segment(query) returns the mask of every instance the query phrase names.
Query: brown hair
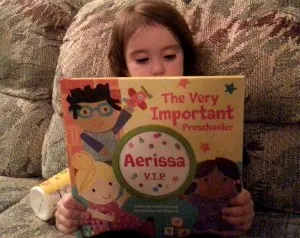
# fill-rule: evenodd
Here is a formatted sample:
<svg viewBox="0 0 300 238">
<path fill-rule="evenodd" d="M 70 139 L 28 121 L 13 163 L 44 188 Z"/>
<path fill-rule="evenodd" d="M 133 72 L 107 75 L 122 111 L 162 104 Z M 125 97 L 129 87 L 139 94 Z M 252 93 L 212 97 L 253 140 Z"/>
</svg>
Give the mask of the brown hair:
<svg viewBox="0 0 300 238">
<path fill-rule="evenodd" d="M 114 24 L 111 38 L 110 49 L 108 56 L 111 70 L 115 76 L 121 77 L 126 76 L 127 68 L 124 54 L 126 45 L 131 37 L 138 28 L 155 23 L 157 23 L 165 27 L 172 32 L 182 48 L 184 56 L 184 75 L 187 76 L 196 74 L 195 63 L 196 58 L 193 40 L 191 32 L 185 20 L 177 10 L 169 4 L 161 0 L 138 0 L 124 8 L 119 14 Z"/>
</svg>

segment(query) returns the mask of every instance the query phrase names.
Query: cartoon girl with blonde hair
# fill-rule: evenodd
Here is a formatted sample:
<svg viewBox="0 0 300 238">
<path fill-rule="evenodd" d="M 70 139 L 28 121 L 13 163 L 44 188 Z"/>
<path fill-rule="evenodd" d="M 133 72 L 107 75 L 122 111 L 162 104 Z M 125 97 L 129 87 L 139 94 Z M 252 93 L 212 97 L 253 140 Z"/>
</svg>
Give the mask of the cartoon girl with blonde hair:
<svg viewBox="0 0 300 238">
<path fill-rule="evenodd" d="M 91 213 L 91 218 L 83 222 L 83 230 L 86 235 L 90 236 L 111 230 L 130 229 L 137 229 L 144 223 L 139 218 L 122 209 L 121 208 L 128 196 L 128 195 L 121 187 L 116 179 L 111 166 L 105 163 L 96 161 L 86 152 L 83 151 L 74 155 L 72 159 L 72 166 L 75 170 L 75 174 L 76 186 L 78 191 L 79 197 L 82 197 L 87 203 L 87 211 Z"/>
</svg>

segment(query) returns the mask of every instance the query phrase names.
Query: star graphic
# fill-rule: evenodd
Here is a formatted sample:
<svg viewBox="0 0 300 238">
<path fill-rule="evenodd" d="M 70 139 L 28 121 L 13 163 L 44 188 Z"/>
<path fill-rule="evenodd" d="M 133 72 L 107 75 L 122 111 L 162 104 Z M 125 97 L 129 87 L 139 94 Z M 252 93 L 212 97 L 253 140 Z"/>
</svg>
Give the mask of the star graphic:
<svg viewBox="0 0 300 238">
<path fill-rule="evenodd" d="M 226 88 L 225 92 L 227 92 L 231 94 L 231 96 L 236 89 L 237 89 L 234 85 L 233 83 L 229 84 L 225 84 Z"/>
<path fill-rule="evenodd" d="M 203 144 L 205 143 L 201 143 L 200 149 L 205 153 L 210 150 L 209 144 L 207 143 Z"/>
<path fill-rule="evenodd" d="M 134 146 L 135 145 L 131 142 L 128 144 L 129 148 L 133 148 Z"/>
<path fill-rule="evenodd" d="M 188 86 L 186 85 L 191 83 L 185 78 L 186 79 L 181 79 L 179 83 L 178 84 L 178 85 L 183 87 L 184 89 Z"/>
<path fill-rule="evenodd" d="M 174 176 L 172 180 L 174 180 L 172 181 L 176 183 L 179 179 L 178 176 Z"/>
</svg>

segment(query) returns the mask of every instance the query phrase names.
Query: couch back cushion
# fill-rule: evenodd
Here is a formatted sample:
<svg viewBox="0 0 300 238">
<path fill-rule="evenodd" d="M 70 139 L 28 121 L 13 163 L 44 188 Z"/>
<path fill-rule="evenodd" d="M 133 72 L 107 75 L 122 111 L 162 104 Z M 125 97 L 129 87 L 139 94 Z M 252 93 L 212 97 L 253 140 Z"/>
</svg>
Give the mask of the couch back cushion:
<svg viewBox="0 0 300 238">
<path fill-rule="evenodd" d="M 1 0 L 0 5 L 0 116 L 0 155 L 1 159 L 0 174 L 14 177 L 35 176 L 41 176 L 41 159 L 43 139 L 53 113 L 51 102 L 53 80 L 61 43 L 66 30 L 71 22 L 74 11 L 71 7 L 61 1 L 57 1 L 55 5 L 51 0 Z"/>
<path fill-rule="evenodd" d="M 299 88 L 300 74 L 300 35 L 300 18 L 299 3 L 294 2 L 294 6 L 285 4 L 281 1 L 227 1 L 213 0 L 205 1 L 192 1 L 185 15 L 194 35 L 198 51 L 199 59 L 197 63 L 199 73 L 207 75 L 228 75 L 243 74 L 246 78 L 246 97 L 245 120 L 249 122 L 286 123 L 300 122 L 300 92 Z"/>
<path fill-rule="evenodd" d="M 300 124 L 288 124 L 284 125 L 276 124 L 254 123 L 246 123 L 245 128 L 245 143 L 251 163 L 244 169 L 246 186 L 251 191 L 253 198 L 257 205 L 282 211 L 300 213 L 300 184 L 299 180 L 300 172 Z"/>
<path fill-rule="evenodd" d="M 300 201 L 287 202 L 281 198 L 300 197 L 298 180 L 295 174 L 299 174 L 298 157 L 300 148 L 295 138 L 299 138 L 299 132 L 292 125 L 300 122 L 300 92 L 299 88 L 300 54 L 300 40 L 299 36 L 300 18 L 298 3 L 290 1 L 288 4 L 281 1 L 205 0 L 171 0 L 167 2 L 175 6 L 184 16 L 192 30 L 196 45 L 198 57 L 196 64 L 199 74 L 208 75 L 226 75 L 241 74 L 246 76 L 246 104 L 245 119 L 247 123 L 245 128 L 246 138 L 245 143 L 249 153 L 251 162 L 245 169 L 245 181 L 249 188 L 253 192 L 254 200 L 266 206 L 273 208 L 298 212 Z M 60 55 L 53 90 L 53 100 L 56 116 L 61 115 L 60 102 L 59 81 L 60 77 L 90 77 L 111 76 L 107 59 L 108 45 L 110 38 L 111 29 L 116 13 L 130 0 L 118 1 L 101 1 L 97 0 L 87 4 L 80 10 L 65 36 Z M 294 188 L 283 191 L 280 196 L 275 196 L 280 186 L 285 186 L 286 180 L 284 176 L 287 170 L 286 165 L 273 182 L 271 174 L 277 172 L 279 168 L 287 157 L 291 158 L 288 166 L 295 168 L 294 174 L 289 181 Z M 251 149 L 251 144 L 257 136 L 263 141 L 265 150 L 259 152 Z M 48 156 L 56 153 L 47 153 L 48 157 L 44 157 L 43 165 L 57 164 L 62 158 Z M 49 133 L 46 148 L 56 150 L 54 142 L 50 143 L 53 135 Z M 268 196 L 257 186 L 259 182 L 269 187 Z M 270 134 L 268 123 L 278 123 L 275 129 Z M 258 123 L 259 130 L 248 126 L 248 123 Z M 55 124 L 52 128 L 62 129 L 62 125 Z M 56 141 L 63 143 L 63 138 L 54 137 Z M 50 176 L 51 168 L 46 170 L 45 176 Z M 56 118 L 55 123 L 62 123 Z M 270 176 L 265 176 L 267 170 Z M 292 143 L 283 143 L 287 140 Z M 294 153 L 288 153 L 290 149 Z M 255 179 L 255 174 L 259 179 Z M 280 137 L 281 132 L 284 136 Z"/>
<path fill-rule="evenodd" d="M 56 67 L 60 44 L 67 28 L 71 20 L 71 16 L 56 5 L 50 3 L 50 1 L 32 1 L 26 0 L 22 1 L 12 0 L 3 0 L 0 4 L 0 42 L 1 46 L 0 53 L 0 92 L 14 96 L 30 99 L 49 99 L 52 93 L 53 73 Z"/>
</svg>

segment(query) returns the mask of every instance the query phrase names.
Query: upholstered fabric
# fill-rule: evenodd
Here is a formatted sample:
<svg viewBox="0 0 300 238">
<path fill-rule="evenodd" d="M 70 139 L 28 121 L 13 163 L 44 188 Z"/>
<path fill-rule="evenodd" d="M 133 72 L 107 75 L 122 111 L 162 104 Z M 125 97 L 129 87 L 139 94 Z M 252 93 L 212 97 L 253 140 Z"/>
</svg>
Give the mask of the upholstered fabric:
<svg viewBox="0 0 300 238">
<path fill-rule="evenodd" d="M 26 0 L 22 1 L 12 0 L 3 0 L 0 4 L 0 42 L 1 46 L 0 57 L 1 78 L 0 83 L 0 92 L 14 96 L 29 99 L 48 99 L 51 97 L 53 78 L 53 74 L 56 67 L 58 54 L 60 45 L 66 30 L 71 20 L 71 16 L 56 5 L 52 4 L 48 1 L 32 1 Z"/>
<path fill-rule="evenodd" d="M 31 178 L 32 179 L 22 178 L 13 178 L 2 176 L 0 176 L 0 188 L 1 194 L 5 192 L 7 196 L 1 196 L 0 199 L 0 212 L 4 211 L 11 206 L 12 206 L 17 203 L 21 200 L 23 199 L 23 197 L 27 195 L 32 187 L 38 184 L 43 180 L 39 179 L 35 179 Z"/>
<path fill-rule="evenodd" d="M 42 156 L 43 160 L 42 165 L 42 174 L 45 178 L 49 178 L 58 172 L 67 167 L 68 161 L 66 157 L 66 150 L 64 136 L 63 118 L 59 114 L 55 113 L 53 114 L 49 127 L 45 135 L 42 150 Z"/>
<path fill-rule="evenodd" d="M 300 91 L 299 87 L 300 73 L 300 10 L 298 1 L 289 1 L 290 5 L 284 4 L 285 1 L 223 1 L 221 5 L 219 1 L 200 1 L 192 1 L 185 15 L 194 35 L 198 51 L 198 60 L 197 64 L 199 72 L 205 75 L 236 75 L 243 74 L 246 78 L 246 90 L 247 102 L 245 110 L 245 121 L 273 123 L 294 123 L 300 121 Z"/>
<path fill-rule="evenodd" d="M 34 1 L 26 0 L 2 0 L 0 4 L 0 110 L 0 155 L 2 163 L 0 169 L 0 174 L 9 176 L 20 177 L 27 177 L 41 175 L 41 154 L 44 136 L 49 124 L 53 111 L 51 104 L 51 100 L 53 79 L 59 53 L 59 48 L 66 30 L 72 19 L 74 12 L 70 6 L 58 1 L 55 5 L 48 1 L 38 0 Z"/>
<path fill-rule="evenodd" d="M 252 194 L 254 201 L 266 207 L 287 212 L 296 212 L 300 214 L 300 184 L 299 180 L 300 176 L 300 124 L 276 125 L 269 125 L 261 123 L 246 123 L 245 130 L 245 142 L 251 162 L 245 170 L 245 182 Z"/>
<path fill-rule="evenodd" d="M 258 211 L 257 210 L 252 229 L 245 237 L 260 238 L 295 238 L 300 237 L 300 228 L 299 230 L 300 222 L 300 215 L 290 213 L 276 212 L 269 210 L 264 210 L 262 211 Z"/>
<path fill-rule="evenodd" d="M 0 93 L 0 155 L 1 161 L 0 174 L 15 177 L 25 177 L 40 176 L 41 172 L 41 151 L 45 133 L 48 128 L 50 119 L 53 113 L 51 102 L 51 100 L 38 100 L 36 101 L 24 99 Z"/>
<path fill-rule="evenodd" d="M 55 227 L 53 219 L 46 222 L 42 221 L 36 217 L 32 210 L 30 206 L 30 202 L 28 193 L 32 187 L 41 183 L 41 179 L 32 179 L 24 178 L 20 179 L 0 176 L 0 189 L 1 195 L 4 190 L 6 195 L 7 196 L 0 196 L 0 238 L 20 238 L 18 237 L 26 238 L 38 237 L 49 238 L 58 238 L 63 237 L 68 238 L 75 237 L 72 235 L 66 236 L 59 232 Z"/>
</svg>

